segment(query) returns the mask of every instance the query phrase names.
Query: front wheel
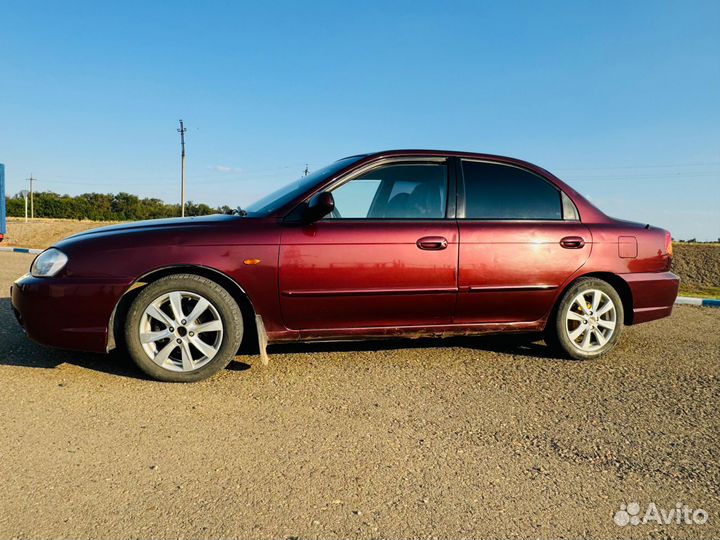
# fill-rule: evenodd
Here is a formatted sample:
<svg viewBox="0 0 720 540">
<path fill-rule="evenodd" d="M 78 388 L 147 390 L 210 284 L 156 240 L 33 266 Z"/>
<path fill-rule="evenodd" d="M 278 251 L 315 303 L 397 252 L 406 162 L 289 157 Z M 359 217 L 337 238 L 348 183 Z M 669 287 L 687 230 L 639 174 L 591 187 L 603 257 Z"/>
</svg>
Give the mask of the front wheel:
<svg viewBox="0 0 720 540">
<path fill-rule="evenodd" d="M 597 278 L 581 278 L 566 291 L 559 303 L 555 318 L 547 330 L 546 336 L 549 344 L 556 346 L 571 357 L 577 359 L 590 359 L 598 357 L 606 353 L 615 346 L 623 328 L 624 313 L 622 302 L 617 292 L 609 283 Z"/>
<path fill-rule="evenodd" d="M 225 289 L 211 280 L 193 274 L 180 274 L 162 278 L 146 286 L 138 295 L 129 309 L 125 327 L 125 337 L 129 352 L 134 361 L 146 374 L 161 381 L 178 382 L 194 382 L 210 377 L 225 367 L 234 357 L 241 343 L 243 334 L 243 318 L 237 303 Z"/>
</svg>

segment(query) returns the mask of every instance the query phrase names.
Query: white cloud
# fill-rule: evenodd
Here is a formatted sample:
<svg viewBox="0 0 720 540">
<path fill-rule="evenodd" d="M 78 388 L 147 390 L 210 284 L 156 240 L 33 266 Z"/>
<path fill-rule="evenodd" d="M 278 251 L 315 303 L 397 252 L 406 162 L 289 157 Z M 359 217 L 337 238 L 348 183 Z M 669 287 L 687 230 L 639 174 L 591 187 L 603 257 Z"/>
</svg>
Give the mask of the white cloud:
<svg viewBox="0 0 720 540">
<path fill-rule="evenodd" d="M 216 165 L 209 167 L 209 168 L 217 172 L 224 173 L 239 173 L 243 170 L 239 168 L 222 165 Z"/>
</svg>

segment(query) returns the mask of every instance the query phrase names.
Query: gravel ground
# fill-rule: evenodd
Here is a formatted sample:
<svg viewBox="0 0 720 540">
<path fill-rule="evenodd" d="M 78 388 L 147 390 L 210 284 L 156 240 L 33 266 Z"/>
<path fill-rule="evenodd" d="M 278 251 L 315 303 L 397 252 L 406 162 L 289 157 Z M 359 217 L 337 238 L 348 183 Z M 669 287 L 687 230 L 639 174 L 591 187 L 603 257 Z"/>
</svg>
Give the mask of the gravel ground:
<svg viewBox="0 0 720 540">
<path fill-rule="evenodd" d="M 125 358 L 52 351 L 29 342 L 15 324 L 6 293 L 12 279 L 27 270 L 31 257 L 0 253 L 0 375 L 4 384 L 0 399 L 1 458 L 0 537 L 90 538 L 331 537 L 456 537 L 674 537 L 713 538 L 720 537 L 720 424 L 719 420 L 720 310 L 680 306 L 670 319 L 629 328 L 614 352 L 599 361 L 580 363 L 553 358 L 542 343 L 520 338 L 476 338 L 271 347 L 271 364 L 264 368 L 257 357 L 242 357 L 216 378 L 193 386 L 148 382 Z M 613 516 L 621 504 L 633 501 L 671 510 L 678 501 L 710 512 L 707 524 L 615 526 Z"/>
</svg>

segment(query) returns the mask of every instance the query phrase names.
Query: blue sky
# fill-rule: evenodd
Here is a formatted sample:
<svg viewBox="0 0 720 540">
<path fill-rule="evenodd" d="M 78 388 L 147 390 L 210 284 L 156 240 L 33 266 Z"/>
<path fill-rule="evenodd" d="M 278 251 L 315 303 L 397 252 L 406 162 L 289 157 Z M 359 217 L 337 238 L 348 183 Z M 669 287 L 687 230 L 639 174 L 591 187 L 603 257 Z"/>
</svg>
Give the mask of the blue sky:
<svg viewBox="0 0 720 540">
<path fill-rule="evenodd" d="M 681 238 L 714 239 L 720 237 L 720 1 L 562 2 L 219 2 L 50 2 L 4 1 L 0 7 L 0 162 L 5 162 L 9 194 L 25 188 L 30 172 L 39 179 L 36 188 L 68 193 L 125 191 L 179 201 L 179 144 L 176 121 L 183 117 L 188 129 L 188 197 L 194 201 L 242 206 L 299 175 L 307 162 L 312 170 L 345 155 L 389 148 L 448 148 L 510 155 L 532 161 L 555 172 L 611 215 L 661 225 Z"/>
</svg>

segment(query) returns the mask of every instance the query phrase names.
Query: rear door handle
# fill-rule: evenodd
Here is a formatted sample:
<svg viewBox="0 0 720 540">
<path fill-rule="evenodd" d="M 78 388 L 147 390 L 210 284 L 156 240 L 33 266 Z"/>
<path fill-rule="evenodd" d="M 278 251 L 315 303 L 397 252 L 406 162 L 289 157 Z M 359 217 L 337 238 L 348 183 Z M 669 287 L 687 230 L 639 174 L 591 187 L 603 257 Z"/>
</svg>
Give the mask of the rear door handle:
<svg viewBox="0 0 720 540">
<path fill-rule="evenodd" d="M 427 236 L 429 237 L 424 237 L 417 240 L 416 244 L 420 249 L 427 250 L 442 250 L 447 248 L 448 242 L 446 238 L 438 236 Z"/>
<path fill-rule="evenodd" d="M 584 238 L 577 236 L 569 236 L 561 239 L 560 244 L 563 248 L 570 249 L 578 249 L 584 247 L 585 243 Z"/>
</svg>

